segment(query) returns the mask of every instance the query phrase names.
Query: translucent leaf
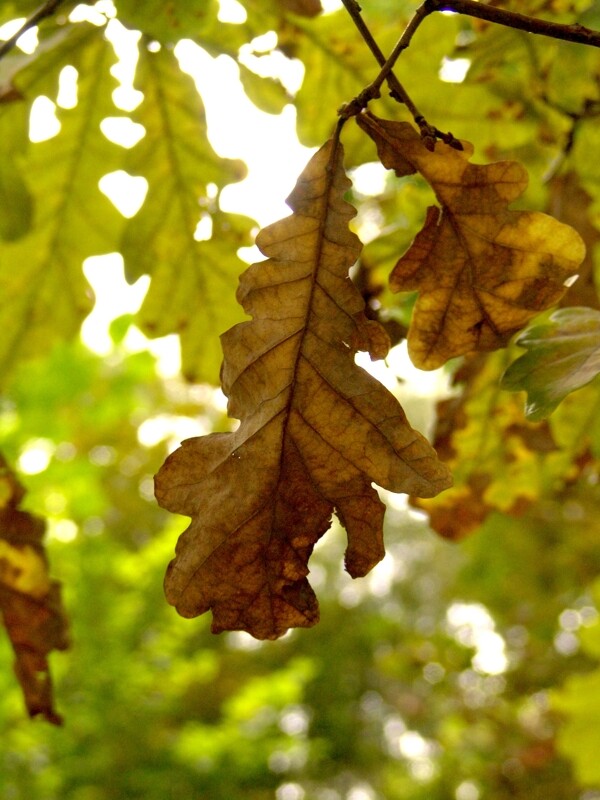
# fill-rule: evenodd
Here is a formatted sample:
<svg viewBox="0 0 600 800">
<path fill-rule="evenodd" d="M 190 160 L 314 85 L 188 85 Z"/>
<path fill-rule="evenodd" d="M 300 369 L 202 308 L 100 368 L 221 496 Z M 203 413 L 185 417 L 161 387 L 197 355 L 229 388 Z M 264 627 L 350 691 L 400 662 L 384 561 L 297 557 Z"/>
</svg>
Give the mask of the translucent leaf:
<svg viewBox="0 0 600 800">
<path fill-rule="evenodd" d="M 31 233 L 7 244 L 0 250 L 0 324 L 5 332 L 0 343 L 0 372 L 5 379 L 9 368 L 17 359 L 42 353 L 57 339 L 73 336 L 93 304 L 92 294 L 82 272 L 82 260 L 91 255 L 117 250 L 122 218 L 96 185 L 103 174 L 119 166 L 123 151 L 106 140 L 99 130 L 100 121 L 115 110 L 111 102 L 111 91 L 116 85 L 108 70 L 115 60 L 113 49 L 98 28 L 83 25 L 72 31 L 66 43 L 34 62 L 18 76 L 18 87 L 25 96 L 33 96 L 38 86 L 49 82 L 47 70 L 57 79 L 57 67 L 70 63 L 79 70 L 80 100 L 76 108 L 60 113 L 61 132 L 53 138 L 31 146 L 22 164 L 36 205 Z"/>
<path fill-rule="evenodd" d="M 177 0 L 167 3 L 162 0 L 147 0 L 141 3 L 136 0 L 117 0 L 116 4 L 119 20 L 126 26 L 139 30 L 163 43 L 174 43 L 186 37 L 195 38 L 207 28 L 215 28 L 219 25 L 227 30 L 231 27 L 217 21 L 219 6 L 218 0 Z"/>
<path fill-rule="evenodd" d="M 32 198 L 21 167 L 23 156 L 28 146 L 28 108 L 19 97 L 10 113 L 0 114 L 0 238 L 9 241 L 18 239 L 27 233 L 31 225 L 33 213 Z"/>
<path fill-rule="evenodd" d="M 240 79 L 245 92 L 251 101 L 259 108 L 267 113 L 278 114 L 282 111 L 286 104 L 291 103 L 291 98 L 279 80 L 269 77 L 261 77 L 248 68 L 240 64 Z"/>
<path fill-rule="evenodd" d="M 157 53 L 141 50 L 136 84 L 144 93 L 144 101 L 134 115 L 134 120 L 144 126 L 147 134 L 127 155 L 127 169 L 132 174 L 145 176 L 149 185 L 146 200 L 137 215 L 127 221 L 120 249 L 124 256 L 128 277 L 133 280 L 143 273 L 153 275 L 149 292 L 138 316 L 140 326 L 151 337 L 177 332 L 182 335 L 184 373 L 192 380 L 217 382 L 221 355 L 214 336 L 242 317 L 230 291 L 244 265 L 236 256 L 237 249 L 250 244 L 251 219 L 217 212 L 214 191 L 244 176 L 246 167 L 242 162 L 218 158 L 208 142 L 203 106 L 191 78 L 182 72 L 172 51 L 164 47 Z M 200 217 L 208 214 L 212 215 L 212 237 L 205 241 L 195 241 L 194 236 Z"/>
<path fill-rule="evenodd" d="M 298 136 L 304 145 L 317 146 L 330 136 L 336 123 L 336 110 L 361 92 L 379 73 L 377 62 L 361 38 L 348 14 L 343 10 L 309 20 L 297 19 L 279 34 L 279 48 L 290 57 L 299 58 L 305 66 L 305 77 L 295 100 L 298 116 Z M 351 165 L 374 159 L 375 155 L 372 145 L 348 125 L 343 137 Z M 383 18 L 369 15 L 369 26 L 383 51 L 390 52 L 397 37 L 397 29 L 383 23 Z M 398 104 L 390 99 L 384 89 L 382 102 L 390 114 L 398 110 Z M 398 21 L 399 28 L 402 22 L 401 16 Z"/>
</svg>

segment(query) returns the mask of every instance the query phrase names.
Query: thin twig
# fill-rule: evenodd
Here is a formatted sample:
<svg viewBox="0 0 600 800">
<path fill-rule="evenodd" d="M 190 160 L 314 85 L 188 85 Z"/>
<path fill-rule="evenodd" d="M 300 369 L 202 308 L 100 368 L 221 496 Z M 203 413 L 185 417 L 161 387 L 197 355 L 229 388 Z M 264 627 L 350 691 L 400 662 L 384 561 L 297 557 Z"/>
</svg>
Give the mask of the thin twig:
<svg viewBox="0 0 600 800">
<path fill-rule="evenodd" d="M 449 132 L 445 133 L 430 124 L 416 106 L 407 92 L 392 71 L 392 67 L 386 68 L 391 59 L 386 60 L 384 55 L 363 19 L 361 13 L 361 8 L 356 0 L 341 0 L 363 38 L 379 64 L 383 68 L 375 82 L 371 84 L 349 103 L 345 104 L 339 112 L 342 117 L 347 118 L 357 114 L 365 108 L 371 100 L 380 96 L 380 87 L 384 80 L 388 83 L 391 97 L 405 105 L 413 117 L 415 123 L 419 126 L 424 143 L 430 150 L 434 149 L 436 139 L 440 139 L 455 149 L 462 150 L 462 144 Z M 410 28 L 415 24 L 413 18 L 403 36 L 409 35 L 409 42 L 414 32 Z M 394 61 L 398 58 L 395 54 Z"/>
<path fill-rule="evenodd" d="M 418 7 L 387 60 L 384 57 L 362 18 L 357 0 L 341 0 L 382 68 L 376 79 L 370 84 L 350 103 L 339 112 L 346 116 L 354 115 L 367 106 L 369 101 L 379 96 L 383 82 L 387 81 L 392 91 L 392 96 L 406 104 L 420 128 L 425 144 L 432 150 L 437 137 L 454 147 L 461 148 L 460 143 L 450 134 L 445 134 L 427 123 L 393 73 L 393 69 L 401 53 L 408 48 L 419 27 L 428 16 L 437 11 L 450 11 L 520 30 L 557 39 L 600 48 L 600 33 L 577 23 L 569 25 L 556 23 L 487 5 L 474 0 L 426 0 Z"/>
<path fill-rule="evenodd" d="M 6 55 L 16 44 L 19 38 L 28 30 L 38 25 L 40 21 L 54 14 L 57 9 L 65 0 L 46 0 L 46 2 L 39 8 L 27 19 L 16 33 L 0 45 L 0 59 Z"/>
<path fill-rule="evenodd" d="M 528 32 L 566 41 L 582 44 L 595 47 L 600 47 L 600 32 L 588 28 L 578 23 L 569 25 L 556 23 L 487 5 L 473 0 L 426 0 L 423 4 L 427 9 L 427 14 L 437 11 L 453 11 L 459 14 L 470 16 Z"/>
<path fill-rule="evenodd" d="M 410 44 L 414 35 L 426 17 L 437 11 L 449 11 L 481 19 L 508 27 L 565 41 L 600 47 L 600 33 L 577 23 L 568 25 L 552 22 L 501 9 L 472 0 L 425 0 L 416 11 L 383 67 L 380 74 L 369 89 L 376 92 L 393 68 L 399 56 Z"/>
<path fill-rule="evenodd" d="M 569 25 L 556 23 L 487 5 L 474 0 L 425 0 L 416 11 L 377 78 L 369 88 L 371 92 L 376 92 L 393 68 L 399 56 L 410 44 L 414 35 L 426 17 L 437 11 L 449 11 L 481 19 L 508 27 L 565 41 L 600 47 L 600 33 L 577 23 Z"/>
<path fill-rule="evenodd" d="M 342 0 L 345 7 L 362 36 L 381 68 L 386 64 L 386 58 L 364 21 L 361 14 L 361 8 L 356 0 Z M 392 97 L 406 105 L 408 109 L 414 117 L 421 116 L 419 111 L 402 85 L 395 75 L 391 71 L 387 77 L 387 81 L 391 91 Z"/>
<path fill-rule="evenodd" d="M 383 82 L 392 71 L 399 56 L 410 44 L 414 35 L 423 21 L 432 11 L 427 8 L 427 0 L 415 11 L 415 12 L 387 60 L 383 66 L 379 75 L 371 85 L 375 91 Z"/>
</svg>

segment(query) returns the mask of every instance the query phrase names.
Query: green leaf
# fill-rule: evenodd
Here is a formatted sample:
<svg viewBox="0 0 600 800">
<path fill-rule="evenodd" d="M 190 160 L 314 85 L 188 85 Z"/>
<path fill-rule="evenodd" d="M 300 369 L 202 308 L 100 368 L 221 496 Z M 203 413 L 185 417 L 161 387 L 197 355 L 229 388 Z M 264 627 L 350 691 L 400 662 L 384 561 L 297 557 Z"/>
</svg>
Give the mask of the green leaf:
<svg viewBox="0 0 600 800">
<path fill-rule="evenodd" d="M 22 155 L 29 145 L 28 134 L 28 107 L 21 101 L 17 101 L 9 112 L 0 116 L 0 237 L 8 241 L 18 239 L 28 231 L 31 225 L 33 209 L 31 196 L 21 169 Z"/>
<path fill-rule="evenodd" d="M 598 785 L 600 781 L 600 762 L 598 758 L 598 718 L 600 714 L 600 669 L 585 675 L 571 675 L 561 690 L 551 694 L 552 706 L 555 710 L 568 715 L 568 720 L 562 724 L 557 739 L 558 750 L 572 761 L 578 780 L 585 785 Z"/>
<path fill-rule="evenodd" d="M 18 359 L 46 352 L 54 340 L 74 336 L 93 304 L 93 297 L 81 270 L 82 260 L 91 255 L 116 250 L 122 218 L 97 186 L 102 175 L 119 166 L 123 151 L 108 142 L 99 131 L 100 120 L 114 112 L 111 96 L 115 83 L 108 70 L 115 61 L 114 51 L 99 28 L 83 25 L 71 30 L 61 47 L 32 62 L 16 77 L 18 89 L 25 95 L 34 96 L 38 88 L 56 82 L 58 68 L 71 63 L 79 72 L 79 103 L 74 109 L 60 113 L 62 129 L 56 137 L 29 147 L 22 164 L 35 204 L 35 214 L 31 233 L 7 244 L 0 250 L 0 325 L 4 332 L 0 345 L 0 374 L 5 378 L 9 369 Z"/>
<path fill-rule="evenodd" d="M 256 106 L 267 113 L 278 114 L 282 111 L 285 105 L 291 102 L 291 99 L 285 88 L 278 79 L 270 77 L 264 77 L 260 76 L 244 65 L 240 64 L 240 80 L 247 96 Z"/>
<path fill-rule="evenodd" d="M 305 66 L 305 78 L 296 98 L 298 113 L 298 136 L 308 146 L 318 145 L 329 136 L 336 122 L 336 109 L 355 97 L 376 78 L 380 69 L 374 56 L 366 46 L 348 14 L 342 9 L 336 13 L 324 15 L 311 20 L 298 20 L 279 35 L 279 47 L 287 54 L 301 59 Z M 456 21 L 441 15 L 432 15 L 416 36 L 414 45 L 401 54 L 395 73 L 420 110 L 432 124 L 446 128 L 462 117 L 456 87 L 440 81 L 439 72 L 443 58 L 453 47 L 457 31 Z M 398 2 L 394 12 L 394 25 L 390 25 L 390 10 L 385 3 L 377 3 L 365 11 L 364 17 L 374 37 L 384 54 L 390 53 L 402 29 L 414 11 L 414 2 Z M 349 164 L 353 165 L 369 160 L 376 160 L 371 144 L 351 126 L 346 127 L 343 137 Z M 410 117 L 406 107 L 390 98 L 388 86 L 383 85 L 380 100 L 370 103 L 369 108 L 378 114 L 392 118 Z"/>
<path fill-rule="evenodd" d="M 2 211 L 0 215 L 0 236 L 7 241 L 18 239 L 26 233 L 30 227 L 32 218 L 32 204 L 31 197 L 21 173 L 15 163 L 7 160 L 2 153 L 1 157 L 0 180 L 0 207 Z"/>
<path fill-rule="evenodd" d="M 32 100 L 36 95 L 52 93 L 56 90 L 58 70 L 70 61 L 66 58 L 72 47 L 77 45 L 81 31 L 81 26 L 64 25 L 55 27 L 42 39 L 33 53 L 24 53 L 16 49 L 11 50 L 0 62 L 0 82 L 2 102 L 0 112 L 2 116 L 12 113 L 15 104 L 24 99 Z M 99 35 L 98 29 L 85 26 L 87 33 Z"/>
<path fill-rule="evenodd" d="M 127 155 L 126 168 L 132 174 L 145 176 L 149 185 L 147 197 L 141 209 L 125 226 L 121 250 L 125 259 L 128 278 L 133 281 L 143 274 L 152 274 L 159 263 L 166 262 L 176 271 L 183 251 L 193 247 L 193 236 L 201 216 L 205 215 L 211 203 L 207 188 L 211 182 L 219 188 L 244 177 L 246 169 L 242 161 L 218 158 L 208 141 L 206 120 L 202 101 L 190 76 L 182 72 L 172 51 L 166 48 L 154 53 L 144 48 L 140 52 L 135 86 L 144 93 L 144 101 L 131 117 L 146 129 L 146 134 Z"/>
<path fill-rule="evenodd" d="M 139 213 L 126 223 L 121 247 L 129 280 L 146 273 L 153 276 L 149 292 L 138 316 L 139 325 L 150 337 L 183 331 L 183 370 L 190 379 L 217 381 L 221 355 L 217 335 L 241 318 L 233 290 L 244 264 L 236 257 L 237 248 L 250 244 L 250 219 L 218 212 L 213 191 L 207 189 L 212 182 L 218 189 L 245 176 L 245 165 L 239 161 L 219 158 L 210 147 L 202 103 L 191 78 L 182 72 L 171 50 L 164 48 L 157 52 L 141 51 L 136 84 L 146 97 L 133 118 L 146 128 L 146 135 L 127 155 L 127 170 L 133 174 L 144 175 L 149 185 L 147 197 Z M 213 236 L 205 241 L 195 241 L 194 235 L 201 218 L 212 220 Z"/>
<path fill-rule="evenodd" d="M 579 23 L 588 27 L 597 28 L 600 26 L 600 4 L 599 0 L 595 0 L 590 5 L 588 9 L 581 14 L 578 19 Z"/>
<path fill-rule="evenodd" d="M 2 3 L 0 10 L 0 25 L 8 21 L 19 18 L 29 17 L 31 13 L 40 7 L 39 0 L 11 0 Z"/>
<path fill-rule="evenodd" d="M 174 0 L 166 3 L 162 0 L 147 0 L 143 3 L 138 0 L 117 0 L 116 4 L 119 21 L 126 26 L 141 31 L 145 36 L 155 40 L 164 45 L 171 46 L 186 38 L 192 39 L 214 57 L 225 53 L 236 60 L 239 47 L 253 38 L 277 27 L 277 15 L 274 8 L 264 8 L 265 4 L 262 0 L 257 7 L 248 13 L 248 19 L 242 24 L 227 23 L 219 19 L 220 3 L 216 0 Z"/>
<path fill-rule="evenodd" d="M 583 674 L 575 674 L 568 677 L 564 684 L 550 692 L 550 703 L 553 710 L 558 712 L 564 717 L 558 730 L 557 747 L 559 752 L 572 761 L 576 776 L 583 785 L 598 785 L 600 781 L 600 765 L 597 748 L 598 734 L 598 720 L 600 712 L 600 668 L 596 667 L 593 671 Z M 583 651 L 596 660 L 600 655 L 600 624 L 597 619 L 592 624 L 578 631 Z M 596 581 L 593 590 L 595 605 L 600 597 L 600 582 Z"/>
<path fill-rule="evenodd" d="M 217 383 L 222 356 L 218 335 L 244 318 L 235 300 L 234 288 L 240 274 L 246 266 L 235 254 L 236 249 L 249 244 L 248 228 L 250 220 L 240 215 L 217 213 L 212 217 L 213 233 L 211 240 L 196 243 L 191 236 L 184 236 L 183 227 L 178 234 L 172 231 L 170 240 L 173 245 L 173 254 L 156 262 L 148 293 L 136 321 L 149 336 L 162 336 L 176 332 L 180 334 L 182 371 L 188 381 Z"/>
<path fill-rule="evenodd" d="M 508 369 L 502 379 L 502 387 L 512 391 L 527 390 L 526 415 L 531 421 L 537 421 L 549 415 L 568 394 L 590 382 L 600 371 L 600 312 L 591 308 L 576 307 L 562 309 L 554 313 L 547 324 L 531 327 L 517 340 L 517 344 L 528 349 L 528 352 L 515 361 Z"/>
<path fill-rule="evenodd" d="M 217 0 L 178 0 L 166 3 L 162 0 L 146 0 L 142 3 L 137 0 L 120 0 L 116 3 L 119 20 L 125 25 L 138 30 L 162 43 L 174 43 L 183 38 L 196 38 L 200 32 L 208 26 L 223 25 L 217 21 L 219 6 Z"/>
</svg>

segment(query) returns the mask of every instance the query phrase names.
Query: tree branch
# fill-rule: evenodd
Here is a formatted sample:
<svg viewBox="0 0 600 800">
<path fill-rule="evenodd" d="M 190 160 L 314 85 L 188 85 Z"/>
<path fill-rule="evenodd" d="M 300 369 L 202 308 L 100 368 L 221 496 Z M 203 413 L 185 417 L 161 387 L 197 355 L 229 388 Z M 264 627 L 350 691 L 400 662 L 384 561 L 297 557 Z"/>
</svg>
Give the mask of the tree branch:
<svg viewBox="0 0 600 800">
<path fill-rule="evenodd" d="M 65 0 L 46 0 L 46 2 L 39 8 L 27 19 L 16 33 L 0 45 L 0 59 L 4 57 L 16 44 L 19 38 L 28 30 L 36 26 L 42 20 L 54 14 L 57 9 Z"/>
<path fill-rule="evenodd" d="M 361 8 L 356 0 L 342 0 L 345 7 L 362 36 L 381 68 L 386 64 L 386 58 L 364 21 L 361 14 Z M 422 116 L 418 110 L 402 85 L 395 75 L 390 71 L 386 77 L 392 96 L 399 101 L 405 104 L 414 117 Z"/>
<path fill-rule="evenodd" d="M 558 39 L 600 48 L 600 32 L 588 28 L 577 23 L 569 25 L 556 23 L 487 5 L 473 0 L 425 0 L 421 8 L 425 7 L 427 15 L 436 11 L 452 11 L 456 13 L 473 17 L 532 33 Z"/>
<path fill-rule="evenodd" d="M 408 47 L 421 24 L 431 14 L 438 11 L 450 11 L 520 30 L 561 40 L 600 48 L 600 33 L 577 23 L 569 25 L 557 23 L 486 5 L 475 0 L 426 0 L 418 7 L 387 60 L 378 46 L 363 20 L 358 0 L 341 0 L 381 67 L 380 75 L 352 101 L 342 108 L 340 113 L 347 117 L 358 113 L 365 108 L 370 100 L 380 96 L 381 85 L 387 80 L 392 96 L 407 105 L 420 129 L 427 148 L 433 149 L 436 138 L 441 138 L 453 147 L 461 148 L 460 143 L 450 134 L 445 134 L 427 123 L 395 76 L 392 71 L 399 56 Z"/>
<path fill-rule="evenodd" d="M 416 11 L 383 67 L 379 75 L 369 88 L 371 92 L 376 92 L 390 73 L 400 55 L 410 44 L 414 35 L 426 17 L 437 11 L 449 11 L 481 19 L 508 27 L 561 40 L 600 47 L 600 33 L 577 23 L 570 25 L 556 23 L 536 18 L 486 5 L 475 0 L 425 0 Z"/>
<path fill-rule="evenodd" d="M 369 101 L 380 95 L 381 84 L 386 80 L 390 89 L 391 97 L 405 105 L 413 117 L 414 121 L 419 127 L 424 141 L 428 149 L 433 150 L 436 139 L 440 139 L 456 149 L 462 149 L 462 145 L 450 132 L 444 133 L 434 126 L 430 125 L 416 106 L 407 92 L 392 71 L 392 66 L 386 71 L 387 62 L 384 55 L 363 19 L 361 13 L 361 8 L 356 0 L 342 0 L 345 7 L 378 63 L 383 68 L 375 82 L 371 84 L 353 100 L 343 106 L 339 113 L 344 119 L 361 112 L 367 105 Z M 408 31 L 414 21 L 414 17 L 407 29 Z M 406 36 L 406 30 L 402 36 Z"/>
</svg>

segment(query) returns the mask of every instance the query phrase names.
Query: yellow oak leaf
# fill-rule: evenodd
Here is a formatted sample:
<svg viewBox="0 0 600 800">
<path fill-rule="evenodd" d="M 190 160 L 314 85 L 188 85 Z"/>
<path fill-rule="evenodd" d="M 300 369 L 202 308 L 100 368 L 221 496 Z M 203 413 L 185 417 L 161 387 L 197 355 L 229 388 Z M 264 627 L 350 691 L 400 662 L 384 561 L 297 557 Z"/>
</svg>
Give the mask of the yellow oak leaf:
<svg viewBox="0 0 600 800">
<path fill-rule="evenodd" d="M 353 361 L 359 346 L 381 357 L 385 342 L 377 323 L 366 319 L 362 297 L 347 275 L 362 247 L 347 225 L 356 212 L 343 198 L 350 185 L 343 169 L 341 144 L 332 139 L 309 161 L 288 201 L 294 214 L 262 230 L 256 243 L 269 260 L 252 265 L 241 277 L 237 298 L 253 319 L 235 326 L 222 336 L 224 359 L 222 381 L 230 415 L 241 420 L 238 430 L 186 440 L 167 460 L 156 477 L 155 492 L 161 506 L 193 518 L 190 526 L 181 536 L 165 579 L 166 598 L 186 617 L 213 610 L 212 631 L 244 630 L 261 639 L 275 639 L 291 627 L 308 627 L 318 622 L 318 603 L 307 580 L 308 560 L 318 539 L 328 530 L 334 510 L 347 532 L 346 570 L 354 577 L 365 575 L 384 555 L 382 527 L 384 508 L 371 481 L 392 491 L 432 497 L 451 483 L 449 473 L 425 439 L 411 428 L 396 398 Z"/>
<path fill-rule="evenodd" d="M 461 152 L 439 142 L 433 152 L 427 149 L 417 131 L 407 123 L 382 120 L 367 112 L 357 118 L 358 124 L 375 140 L 382 163 L 402 176 L 418 171 L 432 187 L 442 208 L 429 207 L 423 228 L 392 271 L 389 282 L 393 291 L 419 291 L 408 336 L 409 353 L 414 364 L 421 369 L 435 369 L 454 357 L 473 351 L 488 351 L 501 347 L 535 315 L 557 303 L 585 256 L 585 245 L 575 230 L 543 213 L 510 210 L 508 206 L 524 192 L 528 175 L 519 163 L 510 161 L 481 165 L 468 163 L 474 148 L 465 141 Z"/>
</svg>

